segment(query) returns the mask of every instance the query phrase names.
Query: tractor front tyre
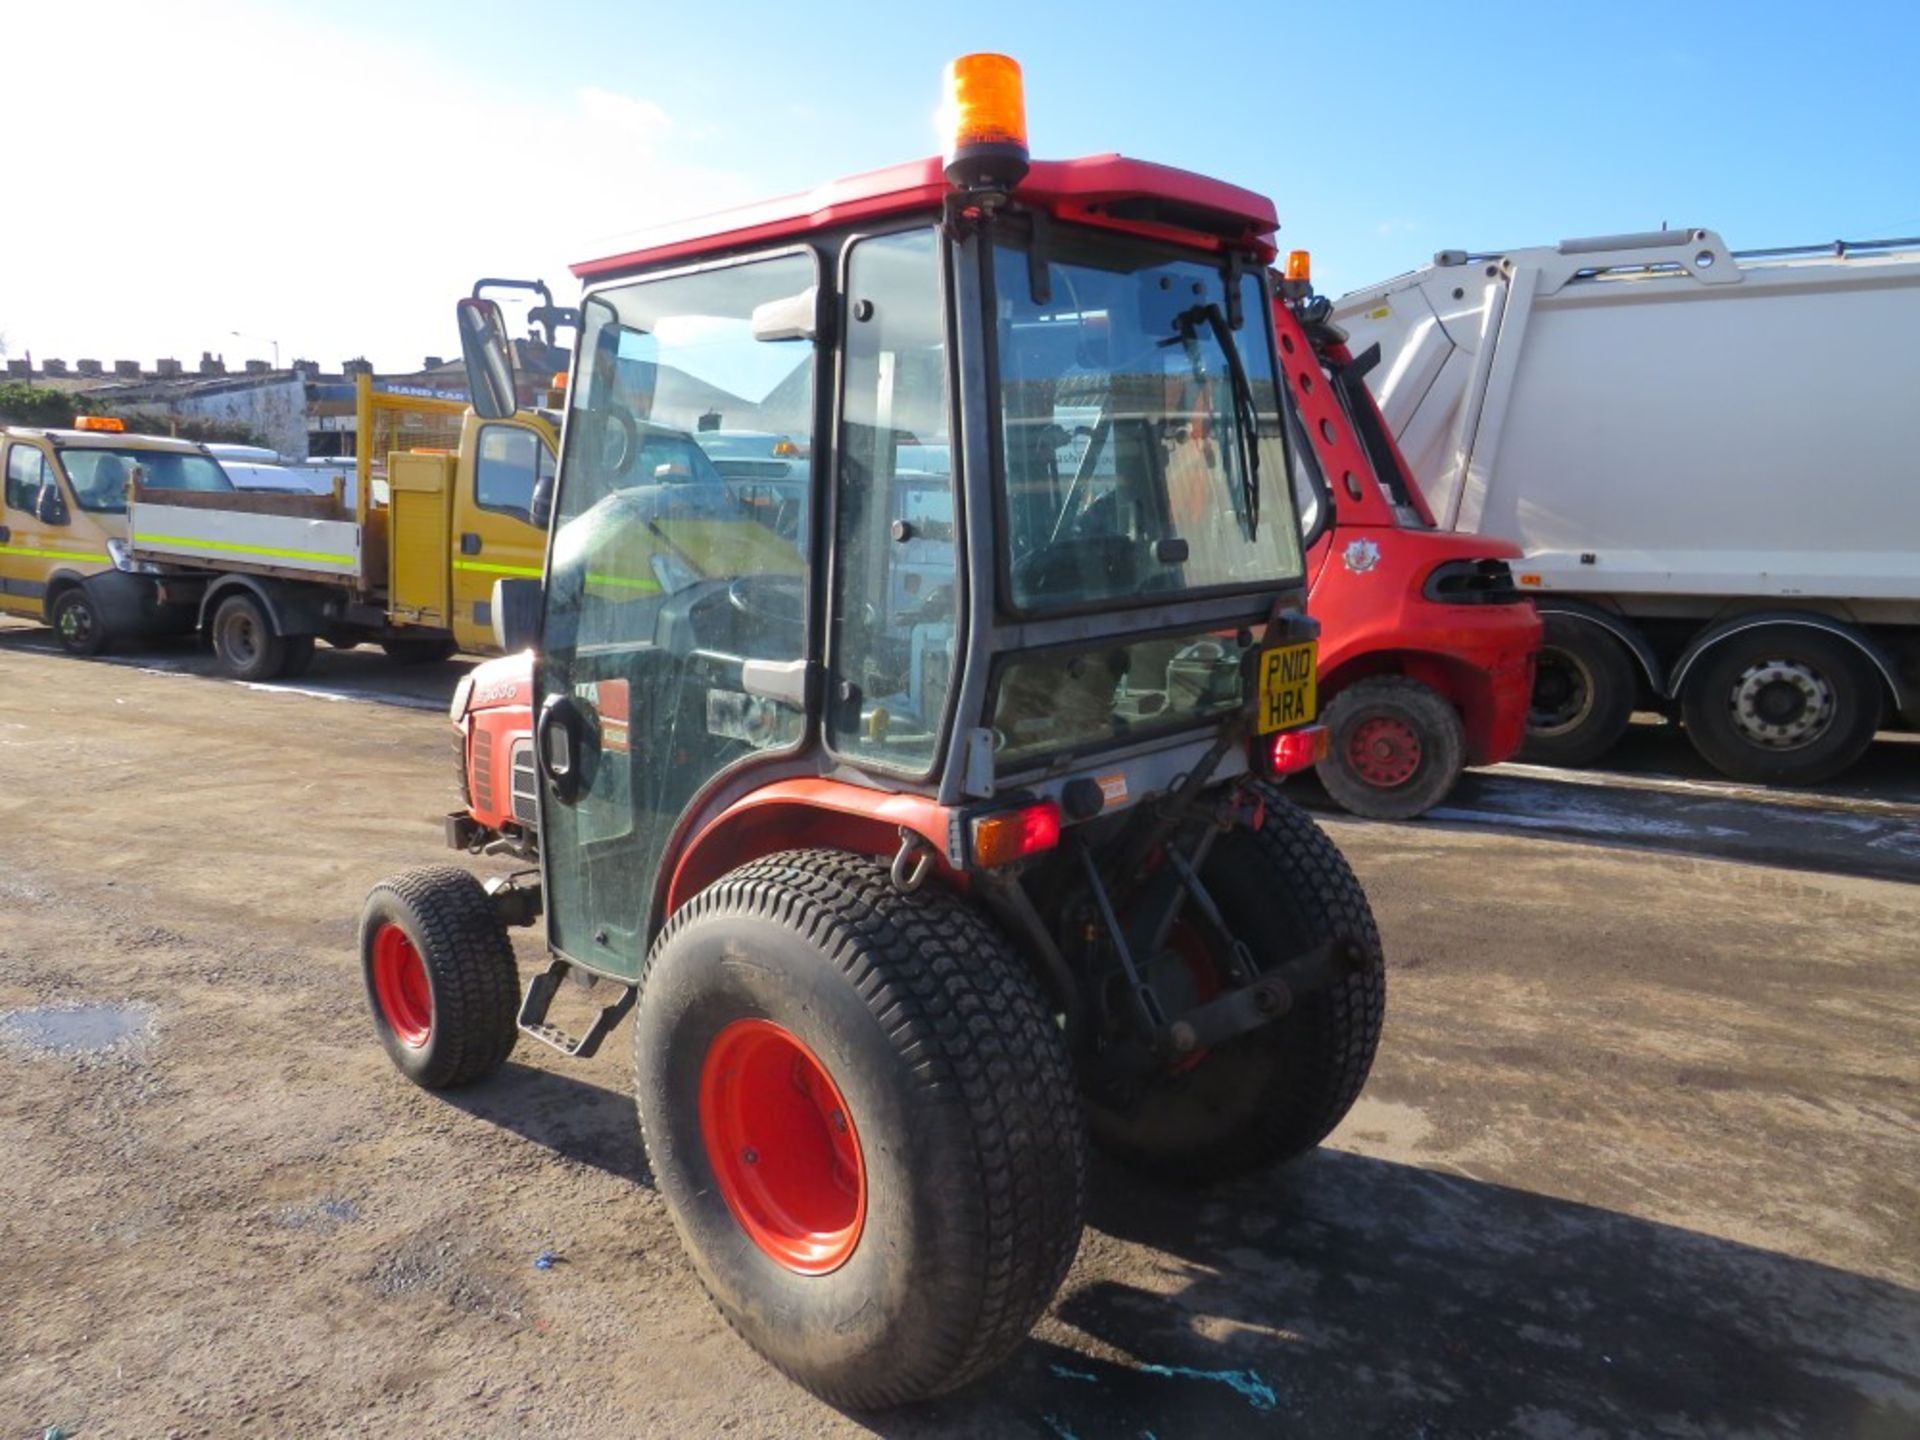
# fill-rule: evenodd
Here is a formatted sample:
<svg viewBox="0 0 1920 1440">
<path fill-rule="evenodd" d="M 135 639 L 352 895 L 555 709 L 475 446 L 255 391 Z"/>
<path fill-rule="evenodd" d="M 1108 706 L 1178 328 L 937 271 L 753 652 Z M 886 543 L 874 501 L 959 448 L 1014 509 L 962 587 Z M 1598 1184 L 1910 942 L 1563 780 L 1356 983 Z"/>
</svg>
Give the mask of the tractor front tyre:
<svg viewBox="0 0 1920 1440">
<path fill-rule="evenodd" d="M 1245 946 L 1257 970 L 1266 970 L 1326 941 L 1345 942 L 1352 961 L 1321 988 L 1301 996 L 1280 1019 L 1199 1054 L 1153 1080 L 1144 1093 L 1122 1107 L 1099 1097 L 1089 1099 L 1094 1139 L 1108 1154 L 1137 1169 L 1180 1184 L 1204 1184 L 1258 1171 L 1311 1150 L 1333 1130 L 1357 1099 L 1371 1067 L 1384 1020 L 1385 978 L 1380 940 L 1368 901 L 1345 858 L 1311 818 L 1269 786 L 1261 785 L 1266 817 L 1260 830 L 1236 830 L 1215 844 L 1201 875 L 1231 932 Z M 1176 966 L 1197 1004 L 1224 988 L 1227 958 L 1211 929 L 1183 915 L 1156 965 Z"/>
<path fill-rule="evenodd" d="M 518 978 L 511 941 L 481 883 L 468 872 L 448 865 L 413 869 L 375 885 L 363 909 L 358 937 L 368 1003 L 382 1044 L 400 1072 L 426 1089 L 440 1089 L 469 1083 L 493 1073 L 504 1063 L 517 1038 Z"/>
<path fill-rule="evenodd" d="M 887 862 L 828 849 L 777 853 L 735 870 L 682 907 L 653 946 L 642 983 L 634 1034 L 637 1109 L 652 1173 L 704 1287 L 728 1323 L 779 1370 L 832 1404 L 855 1408 L 891 1406 L 944 1393 L 993 1368 L 1019 1344 L 1050 1301 L 1076 1253 L 1082 1225 L 1086 1160 L 1084 1123 L 1071 1065 L 1055 1019 L 1026 968 L 983 914 L 936 883 L 906 895 L 890 885 Z"/>
<path fill-rule="evenodd" d="M 1338 692 L 1323 716 L 1330 735 L 1329 754 L 1315 768 L 1328 794 L 1348 812 L 1371 819 L 1404 820 L 1420 815 L 1448 797 L 1465 765 L 1465 736 L 1461 716 L 1444 696 L 1422 682 L 1394 674 L 1366 678 Z"/>
</svg>

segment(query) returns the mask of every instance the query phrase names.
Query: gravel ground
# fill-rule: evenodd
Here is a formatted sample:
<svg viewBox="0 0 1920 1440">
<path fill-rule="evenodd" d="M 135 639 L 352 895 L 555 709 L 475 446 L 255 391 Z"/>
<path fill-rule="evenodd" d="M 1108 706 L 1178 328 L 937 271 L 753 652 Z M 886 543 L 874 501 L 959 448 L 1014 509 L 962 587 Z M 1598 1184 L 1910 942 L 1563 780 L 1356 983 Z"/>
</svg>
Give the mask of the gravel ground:
<svg viewBox="0 0 1920 1440">
<path fill-rule="evenodd" d="M 445 719 L 431 711 L 457 669 L 398 676 L 371 653 L 324 654 L 297 691 L 211 680 L 191 655 L 168 665 L 80 662 L 45 653 L 45 631 L 0 627 L 0 1408 L 0 1436 L 146 1436 L 818 1434 L 1076 1436 L 1915 1435 L 1920 1414 L 1920 888 L 1758 859 L 1441 825 L 1376 826 L 1322 817 L 1366 882 L 1389 948 L 1389 1021 L 1373 1083 L 1326 1150 L 1285 1171 L 1194 1197 L 1101 1170 L 1087 1240 L 1052 1312 L 1000 1376 L 940 1403 L 879 1417 L 819 1405 L 758 1362 L 708 1309 L 644 1175 L 629 1095 L 625 1032 L 584 1065 L 525 1044 L 497 1080 L 442 1098 L 404 1084 L 373 1041 L 352 949 L 359 900 L 382 873 L 440 859 L 438 818 L 451 802 Z"/>
</svg>

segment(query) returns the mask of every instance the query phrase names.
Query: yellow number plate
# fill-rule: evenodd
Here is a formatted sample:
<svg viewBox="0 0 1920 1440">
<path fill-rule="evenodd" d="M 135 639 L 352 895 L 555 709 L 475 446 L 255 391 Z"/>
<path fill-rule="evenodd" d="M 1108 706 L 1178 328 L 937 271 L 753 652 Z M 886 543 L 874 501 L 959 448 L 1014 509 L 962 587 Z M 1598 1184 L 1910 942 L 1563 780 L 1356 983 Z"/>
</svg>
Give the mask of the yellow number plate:
<svg viewBox="0 0 1920 1440">
<path fill-rule="evenodd" d="M 1265 734 L 1305 724 L 1315 719 L 1317 706 L 1317 643 L 1311 641 L 1267 650 L 1260 657 L 1258 733 Z"/>
</svg>

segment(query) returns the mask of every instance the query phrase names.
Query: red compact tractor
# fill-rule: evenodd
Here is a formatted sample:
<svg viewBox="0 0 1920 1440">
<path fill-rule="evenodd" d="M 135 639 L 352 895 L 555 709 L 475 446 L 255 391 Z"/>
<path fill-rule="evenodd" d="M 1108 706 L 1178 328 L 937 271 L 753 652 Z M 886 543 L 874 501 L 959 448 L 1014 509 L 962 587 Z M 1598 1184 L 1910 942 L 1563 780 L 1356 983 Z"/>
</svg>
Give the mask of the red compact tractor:
<svg viewBox="0 0 1920 1440">
<path fill-rule="evenodd" d="M 1509 570 L 1520 549 L 1499 540 L 1438 530 L 1363 379 L 1380 357 L 1377 345 L 1357 357 L 1349 354 L 1343 333 L 1326 318 L 1330 303 L 1311 294 L 1305 252 L 1295 251 L 1276 290 L 1275 318 L 1284 372 L 1302 426 L 1293 446 L 1295 489 L 1305 528 L 1310 611 L 1321 623 L 1320 698 L 1330 743 L 1316 770 L 1325 788 L 1344 809 L 1369 818 L 1410 819 L 1437 805 L 1451 792 L 1464 766 L 1493 764 L 1513 757 L 1525 738 L 1541 622 Z"/>
<path fill-rule="evenodd" d="M 375 887 L 361 921 L 362 960 L 377 1029 L 400 1070 L 427 1087 L 474 1081 L 498 1068 L 520 1032 L 583 1056 L 631 1011 L 638 1118 L 655 1182 L 712 1300 L 747 1341 L 797 1381 L 839 1405 L 876 1407 L 941 1393 L 997 1365 L 1043 1312 L 1077 1251 L 1090 1140 L 1132 1165 L 1194 1183 L 1257 1170 L 1316 1146 L 1355 1102 L 1376 1051 L 1385 993 L 1380 942 L 1366 899 L 1341 854 L 1275 783 L 1319 757 L 1315 664 L 1269 274 L 1276 220 L 1269 202 L 1229 185 L 1117 156 L 1029 163 L 1013 62 L 975 55 L 951 71 L 956 131 L 950 152 L 667 233 L 587 263 L 557 485 L 533 504 L 552 524 L 543 581 L 502 580 L 491 607 L 504 649 L 532 652 L 481 667 L 455 700 L 468 807 L 450 821 L 454 845 L 524 854 L 536 868 L 488 887 L 451 866 L 413 871 Z M 789 437 L 808 486 L 778 527 L 683 442 L 733 431 Z M 499 307 L 468 299 L 458 309 L 477 410 L 511 408 L 513 370 Z M 599 991 L 598 1016 L 576 1039 L 547 1018 L 563 977 Z M 508 926 L 539 922 L 551 963 L 519 996 Z"/>
</svg>

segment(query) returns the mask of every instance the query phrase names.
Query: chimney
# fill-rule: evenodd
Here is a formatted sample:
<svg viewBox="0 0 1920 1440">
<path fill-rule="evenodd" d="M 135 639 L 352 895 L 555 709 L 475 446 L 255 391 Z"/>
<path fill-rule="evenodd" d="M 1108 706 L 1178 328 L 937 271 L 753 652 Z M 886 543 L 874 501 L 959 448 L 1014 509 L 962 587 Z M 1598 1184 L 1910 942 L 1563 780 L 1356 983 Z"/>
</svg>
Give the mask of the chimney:
<svg viewBox="0 0 1920 1440">
<path fill-rule="evenodd" d="M 306 359 L 297 359 L 292 362 L 291 369 L 305 379 L 316 379 L 320 373 L 320 367 L 318 362 Z"/>
<path fill-rule="evenodd" d="M 6 373 L 11 378 L 29 378 L 32 373 L 32 364 L 30 360 L 22 358 L 6 360 Z"/>
<path fill-rule="evenodd" d="M 122 359 L 114 361 L 113 372 L 116 377 L 139 379 L 143 373 L 139 361 Z"/>
<path fill-rule="evenodd" d="M 99 360 L 83 358 L 76 361 L 75 365 L 77 373 L 82 376 L 102 376 L 105 368 Z"/>
<path fill-rule="evenodd" d="M 173 358 L 161 358 L 156 361 L 155 372 L 159 378 L 177 378 L 183 375 L 184 369 L 182 362 Z"/>
<path fill-rule="evenodd" d="M 362 374 L 372 375 L 373 371 L 371 363 L 364 358 L 354 358 L 342 363 L 342 374 L 348 376 L 356 376 Z"/>
<path fill-rule="evenodd" d="M 42 373 L 47 376 L 62 377 L 68 375 L 68 368 L 65 361 L 61 359 L 48 359 L 42 362 Z"/>
<path fill-rule="evenodd" d="M 245 373 L 249 375 L 265 375 L 271 373 L 271 366 L 267 360 L 251 359 L 245 362 Z"/>
<path fill-rule="evenodd" d="M 212 376 L 223 375 L 227 372 L 223 358 L 217 358 L 210 352 L 203 352 L 198 369 L 201 376 Z"/>
<path fill-rule="evenodd" d="M 437 370 L 445 364 L 443 356 L 429 355 L 424 358 L 423 369 L 428 371 Z"/>
</svg>

